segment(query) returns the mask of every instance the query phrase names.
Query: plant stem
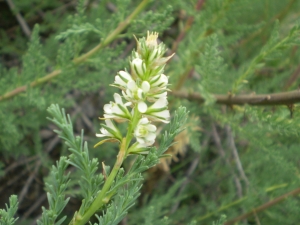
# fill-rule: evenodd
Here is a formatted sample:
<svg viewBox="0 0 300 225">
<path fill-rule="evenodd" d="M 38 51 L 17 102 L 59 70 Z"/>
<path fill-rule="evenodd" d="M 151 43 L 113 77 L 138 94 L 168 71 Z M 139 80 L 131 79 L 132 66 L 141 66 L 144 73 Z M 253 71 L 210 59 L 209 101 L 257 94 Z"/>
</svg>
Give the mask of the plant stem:
<svg viewBox="0 0 300 225">
<path fill-rule="evenodd" d="M 138 110 L 138 106 L 135 106 L 134 111 L 133 118 L 129 126 L 126 137 L 124 138 L 123 139 L 121 143 L 121 147 L 115 164 L 102 189 L 94 201 L 91 205 L 87 210 L 84 215 L 78 215 L 78 214 L 73 218 L 69 224 L 72 225 L 83 225 L 88 222 L 88 221 L 92 215 L 93 216 L 95 212 L 99 209 L 110 200 L 111 196 L 106 195 L 110 188 L 123 162 L 127 155 L 127 150 L 132 139 L 133 135 L 134 128 L 136 127 L 139 120 L 141 116 Z"/>
<path fill-rule="evenodd" d="M 126 137 L 126 154 L 127 156 L 127 152 L 128 148 L 133 136 L 134 128 L 136 127 L 139 120 L 141 116 L 138 110 L 138 106 L 136 105 L 134 109 L 134 112 L 132 121 L 130 122 Z"/>
<path fill-rule="evenodd" d="M 126 138 L 123 138 L 122 142 L 121 143 L 121 147 L 115 164 L 103 187 L 102 189 L 94 201 L 84 214 L 85 215 L 78 215 L 68 224 L 71 225 L 83 225 L 88 222 L 91 216 L 93 216 L 96 211 L 100 209 L 103 205 L 107 203 L 110 199 L 108 199 L 106 195 L 110 188 L 122 164 L 125 158 L 126 148 L 127 144 L 126 142 Z"/>
</svg>

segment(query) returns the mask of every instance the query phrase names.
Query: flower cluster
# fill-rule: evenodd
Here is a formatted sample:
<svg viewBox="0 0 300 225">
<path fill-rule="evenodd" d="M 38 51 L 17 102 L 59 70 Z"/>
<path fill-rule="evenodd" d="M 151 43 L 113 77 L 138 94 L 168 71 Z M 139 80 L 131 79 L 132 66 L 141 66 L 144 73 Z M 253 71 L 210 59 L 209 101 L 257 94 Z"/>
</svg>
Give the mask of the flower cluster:
<svg viewBox="0 0 300 225">
<path fill-rule="evenodd" d="M 165 64 L 173 55 L 167 57 L 163 57 L 166 49 L 163 43 L 157 44 L 158 33 L 152 33 L 148 32 L 147 37 L 137 40 L 137 50 L 132 52 L 132 58 L 130 62 L 130 73 L 126 69 L 118 72 L 112 85 L 122 90 L 122 95 L 114 93 L 114 102 L 104 105 L 104 117 L 106 125 L 102 124 L 101 133 L 96 135 L 99 137 L 106 137 L 110 140 L 115 139 L 121 142 L 122 136 L 114 122 L 121 122 L 128 121 L 130 125 L 127 132 L 131 132 L 136 139 L 136 143 L 131 146 L 131 152 L 137 152 L 137 149 L 142 149 L 152 145 L 155 141 L 157 128 L 151 122 L 159 121 L 165 123 L 169 123 L 170 114 L 168 108 L 167 94 L 168 88 L 168 77 L 163 73 Z"/>
</svg>

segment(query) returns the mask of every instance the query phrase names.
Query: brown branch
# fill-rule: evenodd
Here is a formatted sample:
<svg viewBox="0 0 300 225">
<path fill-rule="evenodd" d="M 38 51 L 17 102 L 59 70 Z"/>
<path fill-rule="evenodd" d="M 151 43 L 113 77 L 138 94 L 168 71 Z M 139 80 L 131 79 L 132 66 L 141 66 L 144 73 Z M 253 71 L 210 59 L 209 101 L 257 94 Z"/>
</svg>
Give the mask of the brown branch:
<svg viewBox="0 0 300 225">
<path fill-rule="evenodd" d="M 288 105 L 300 102 L 300 90 L 293 90 L 295 91 L 277 93 L 273 94 L 260 94 L 256 95 L 256 94 L 227 95 L 213 94 L 217 104 L 234 105 L 243 105 L 245 104 L 261 106 L 268 105 Z M 193 93 L 181 92 L 174 91 L 169 94 L 179 98 L 189 99 L 187 100 L 195 101 L 199 103 L 204 103 L 205 99 L 201 95 L 197 93 Z"/>
<path fill-rule="evenodd" d="M 247 218 L 250 216 L 267 209 L 268 208 L 284 200 L 288 197 L 298 195 L 300 192 L 300 188 L 298 188 L 294 190 L 285 194 L 270 201 L 246 213 L 231 220 L 224 223 L 224 225 L 232 225 L 239 221 Z"/>
<path fill-rule="evenodd" d="M 172 53 L 174 53 L 177 49 L 179 45 L 179 44 L 184 38 L 187 32 L 190 28 L 192 25 L 194 21 L 194 16 L 190 16 L 186 22 L 184 27 L 182 31 L 181 31 L 176 40 L 173 44 L 172 49 Z M 200 11 L 205 1 L 206 0 L 198 0 L 198 1 L 195 6 L 195 10 L 198 11 Z"/>
</svg>

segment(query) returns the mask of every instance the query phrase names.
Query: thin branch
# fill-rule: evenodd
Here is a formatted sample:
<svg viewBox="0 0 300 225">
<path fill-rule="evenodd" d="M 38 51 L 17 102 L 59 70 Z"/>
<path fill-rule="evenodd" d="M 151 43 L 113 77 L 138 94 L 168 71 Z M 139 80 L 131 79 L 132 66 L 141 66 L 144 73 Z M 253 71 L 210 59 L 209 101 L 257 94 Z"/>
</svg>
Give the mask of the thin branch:
<svg viewBox="0 0 300 225">
<path fill-rule="evenodd" d="M 174 53 L 177 49 L 179 45 L 179 44 L 184 38 L 187 32 L 191 27 L 194 21 L 194 16 L 190 16 L 186 22 L 184 27 L 178 36 L 173 44 L 171 52 Z M 205 1 L 206 0 L 198 0 L 198 1 L 195 6 L 196 11 L 200 11 Z"/>
<path fill-rule="evenodd" d="M 195 170 L 197 167 L 199 163 L 200 158 L 200 154 L 198 154 L 194 160 L 192 162 L 185 177 L 185 179 L 182 184 L 179 190 L 178 195 L 179 196 L 181 196 L 190 180 L 190 178 L 192 174 Z M 180 203 L 178 200 L 173 206 L 170 212 L 172 214 L 177 210 Z"/>
<path fill-rule="evenodd" d="M 256 213 L 254 211 L 254 215 L 255 219 L 257 225 L 261 225 L 260 221 Z"/>
<path fill-rule="evenodd" d="M 228 157 L 226 157 L 226 155 L 225 151 L 222 146 L 221 141 L 221 139 L 217 131 L 216 126 L 215 124 L 212 124 L 212 133 L 215 144 L 219 152 L 219 153 L 224 160 L 227 166 L 229 167 L 230 171 L 231 174 L 234 180 L 236 187 L 237 191 L 237 195 L 240 199 L 241 198 L 243 197 L 242 192 L 243 194 L 242 186 L 240 182 L 240 180 L 233 169 L 229 161 Z"/>
<path fill-rule="evenodd" d="M 240 159 L 237 148 L 236 147 L 233 135 L 231 129 L 229 125 L 226 125 L 225 128 L 229 141 L 229 145 L 232 150 L 233 155 L 237 166 L 237 168 L 240 174 L 241 178 L 245 181 L 247 190 L 250 184 L 250 183 L 245 173 L 241 162 Z"/>
<path fill-rule="evenodd" d="M 25 197 L 28 192 L 29 188 L 31 185 L 40 167 L 42 163 L 40 159 L 35 165 L 35 169 L 33 170 L 25 183 L 25 184 L 22 189 L 18 196 L 19 203 L 20 205 L 22 201 L 23 201 Z"/>
<path fill-rule="evenodd" d="M 11 10 L 16 16 L 17 19 L 21 27 L 21 28 L 25 34 L 28 38 L 31 36 L 31 31 L 27 23 L 22 16 L 17 10 L 16 12 L 16 8 L 12 0 L 6 0 L 6 1 L 9 6 Z"/>
<path fill-rule="evenodd" d="M 231 220 L 224 223 L 224 225 L 232 225 L 239 221 L 240 221 L 247 218 L 255 213 L 257 213 L 263 211 L 276 204 L 284 200 L 288 197 L 298 195 L 300 192 L 300 188 L 298 188 L 294 190 L 272 200 L 256 208 L 255 208 L 248 212 Z"/>
<path fill-rule="evenodd" d="M 79 57 L 72 60 L 72 62 L 76 65 L 78 65 L 84 62 L 89 58 L 99 51 L 101 49 L 111 43 L 123 30 L 127 28 L 127 27 L 138 14 L 142 11 L 149 1 L 150 0 L 143 0 L 136 8 L 124 21 L 119 24 L 117 28 L 110 33 L 106 39 L 88 52 L 84 54 Z M 28 87 L 34 87 L 46 82 L 56 77 L 62 73 L 62 70 L 58 69 L 60 70 L 56 70 L 45 76 L 32 82 L 28 85 L 21 86 L 11 91 L 4 94 L 4 95 L 0 96 L 0 101 L 6 100 L 26 91 Z"/>
<path fill-rule="evenodd" d="M 254 94 L 228 95 L 212 94 L 215 99 L 217 104 L 234 105 L 243 105 L 245 104 L 261 106 L 268 105 L 288 105 L 300 102 L 300 90 L 293 90 L 295 91 L 277 93 L 271 94 L 260 94 L 258 95 Z M 197 93 L 193 93 L 181 92 L 174 91 L 169 94 L 179 98 L 183 98 L 200 103 L 204 103 L 205 99 L 201 95 Z"/>
<path fill-rule="evenodd" d="M 20 222 L 25 220 L 26 219 L 36 210 L 41 207 L 42 203 L 46 200 L 47 200 L 47 196 L 46 193 L 44 193 L 33 203 L 34 204 L 30 206 L 29 209 L 25 211 L 21 219 L 20 218 Z"/>
</svg>

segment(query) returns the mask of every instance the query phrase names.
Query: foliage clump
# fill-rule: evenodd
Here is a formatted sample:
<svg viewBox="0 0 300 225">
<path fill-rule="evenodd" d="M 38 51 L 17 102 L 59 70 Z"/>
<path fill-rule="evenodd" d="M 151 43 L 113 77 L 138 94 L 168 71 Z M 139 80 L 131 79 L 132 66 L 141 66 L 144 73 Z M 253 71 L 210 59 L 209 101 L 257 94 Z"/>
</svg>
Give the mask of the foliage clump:
<svg viewBox="0 0 300 225">
<path fill-rule="evenodd" d="M 0 217 L 1 224 L 29 224 L 38 217 L 39 224 L 65 224 L 86 213 L 112 172 L 118 148 L 117 144 L 106 143 L 95 149 L 87 148 L 99 142 L 95 135 L 99 129 L 98 117 L 108 113 L 103 109 L 104 104 L 113 100 L 114 88 L 110 87 L 118 71 L 128 72 L 128 60 L 141 57 L 129 53 L 138 49 L 133 34 L 138 40 L 148 32 L 159 32 L 158 43 L 165 42 L 165 57 L 175 54 L 163 69 L 170 83 L 164 86 L 168 93 L 171 124 L 165 125 L 156 125 L 155 142 L 153 138 L 142 147 L 131 148 L 131 160 L 124 162 L 112 182 L 101 211 L 91 220 L 91 224 L 117 224 L 124 219 L 133 224 L 296 224 L 300 219 L 298 211 L 299 177 L 298 159 L 299 149 L 299 52 L 300 25 L 298 20 L 300 3 L 294 0 L 282 1 L 253 0 L 237 1 L 228 0 L 170 1 L 89 1 L 68 2 L 51 0 L 37 4 L 33 1 L 11 1 L 13 5 L 0 7 L 0 15 L 5 15 L 7 19 L 0 22 L 0 106 L 1 182 L 0 189 L 2 193 Z M 128 131 L 126 123 L 119 123 L 118 128 L 120 135 Z M 138 99 L 145 101 L 148 108 L 154 101 L 146 101 L 148 96 L 143 96 Z M 142 117 L 146 118 L 144 104 L 140 103 Z M 149 78 L 141 76 L 138 86 Z M 184 123 L 186 129 L 178 135 Z M 122 137 L 117 136 L 117 142 L 122 142 Z M 127 100 L 132 97 L 127 92 Z M 63 141 L 53 132 L 53 128 Z M 159 162 L 158 166 L 148 169 Z M 67 110 L 62 110 L 56 103 Z M 188 117 L 185 108 L 189 111 Z"/>
</svg>

